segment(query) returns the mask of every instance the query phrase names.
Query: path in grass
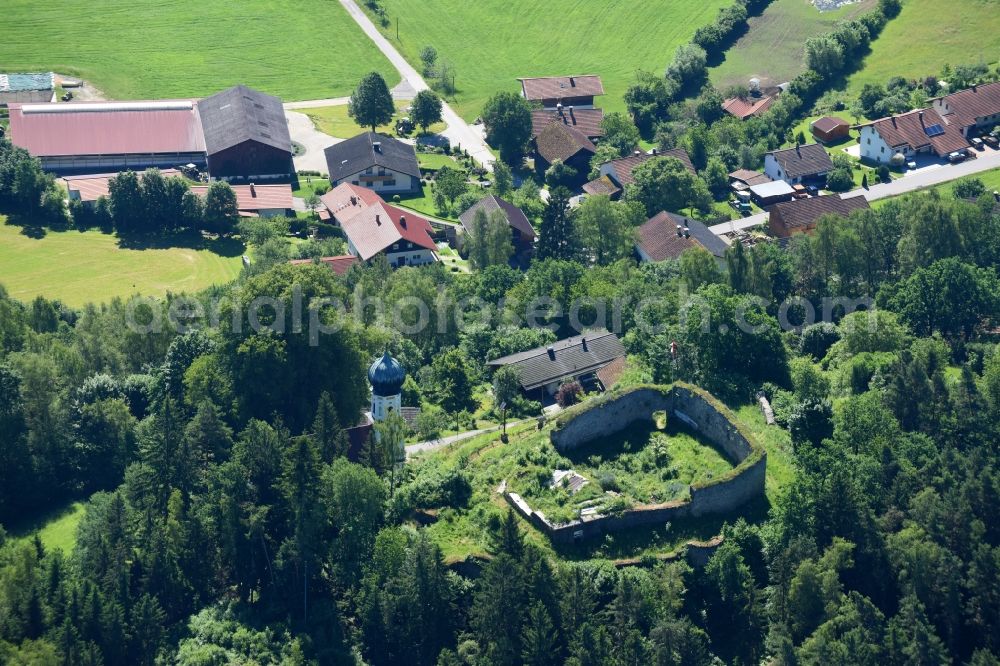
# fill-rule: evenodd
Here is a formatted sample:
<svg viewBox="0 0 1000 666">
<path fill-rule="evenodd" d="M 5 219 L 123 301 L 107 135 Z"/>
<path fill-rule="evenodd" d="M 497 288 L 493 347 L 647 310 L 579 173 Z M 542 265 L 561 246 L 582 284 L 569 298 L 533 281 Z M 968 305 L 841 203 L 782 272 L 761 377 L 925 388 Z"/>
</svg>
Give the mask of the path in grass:
<svg viewBox="0 0 1000 666">
<path fill-rule="evenodd" d="M 804 41 L 810 37 L 830 31 L 841 21 L 853 18 L 867 11 L 876 4 L 876 0 L 866 0 L 827 12 L 820 12 L 807 0 L 774 0 L 760 16 L 750 18 L 748 31 L 729 49 L 723 62 L 710 70 L 710 78 L 717 87 L 723 88 L 733 85 L 746 86 L 752 77 L 759 78 L 764 86 L 773 85 L 789 81 L 804 69 Z"/>
<path fill-rule="evenodd" d="M 83 76 L 111 97 L 119 99 L 205 96 L 240 82 L 289 100 L 326 98 L 349 94 L 363 74 L 374 69 L 382 73 L 391 87 L 401 78 L 338 3 L 321 0 L 243 0 L 239 2 L 184 0 L 136 0 L 125 3 L 98 3 L 79 0 L 45 3 L 34 0 L 5 0 L 3 4 L 3 36 L 0 40 L 0 71 L 51 70 Z"/>
<path fill-rule="evenodd" d="M 939 76 L 945 64 L 954 65 L 997 62 L 1000 55 L 1000 0 L 904 0 L 900 14 L 889 22 L 877 40 L 873 43 L 871 52 L 865 59 L 862 68 L 848 80 L 849 93 L 858 94 L 865 83 L 886 84 L 889 79 L 895 76 L 914 78 L 931 75 Z"/>
<path fill-rule="evenodd" d="M 223 256 L 207 249 L 174 248 L 137 250 L 120 248 L 117 236 L 94 231 L 49 231 L 41 238 L 32 238 L 22 233 L 21 227 L 7 224 L 5 216 L 0 216 L 0 282 L 12 297 L 27 301 L 39 295 L 60 300 L 75 308 L 90 302 L 103 302 L 117 296 L 126 297 L 136 293 L 152 296 L 162 296 L 169 292 L 192 292 L 234 280 L 241 268 L 241 251 L 227 251 L 233 256 Z"/>
<path fill-rule="evenodd" d="M 419 52 L 426 45 L 434 45 L 441 59 L 453 63 L 459 92 L 452 105 L 465 120 L 475 120 L 489 96 L 500 90 L 520 90 L 516 77 L 579 74 L 601 74 L 607 95 L 598 102 L 607 110 L 624 110 L 622 96 L 639 68 L 662 74 L 678 46 L 689 40 L 697 28 L 712 21 L 720 7 L 730 4 L 729 0 L 653 0 L 625 3 L 615 0 L 561 0 L 557 2 L 538 2 L 534 0 L 437 0 L 433 4 L 423 0 L 382 0 L 391 24 L 382 32 L 413 66 L 420 68 Z M 396 39 L 397 19 L 400 39 Z"/>
</svg>

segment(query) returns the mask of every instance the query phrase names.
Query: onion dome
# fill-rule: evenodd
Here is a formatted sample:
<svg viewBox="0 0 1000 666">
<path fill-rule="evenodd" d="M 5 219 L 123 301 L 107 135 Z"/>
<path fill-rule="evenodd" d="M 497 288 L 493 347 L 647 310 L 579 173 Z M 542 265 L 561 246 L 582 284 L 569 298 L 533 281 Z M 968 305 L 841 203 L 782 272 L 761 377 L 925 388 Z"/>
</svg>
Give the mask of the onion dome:
<svg viewBox="0 0 1000 666">
<path fill-rule="evenodd" d="M 373 362 L 368 371 L 368 379 L 375 395 L 386 397 L 399 395 L 406 376 L 406 372 L 399 362 L 386 351 L 383 356 Z"/>
</svg>

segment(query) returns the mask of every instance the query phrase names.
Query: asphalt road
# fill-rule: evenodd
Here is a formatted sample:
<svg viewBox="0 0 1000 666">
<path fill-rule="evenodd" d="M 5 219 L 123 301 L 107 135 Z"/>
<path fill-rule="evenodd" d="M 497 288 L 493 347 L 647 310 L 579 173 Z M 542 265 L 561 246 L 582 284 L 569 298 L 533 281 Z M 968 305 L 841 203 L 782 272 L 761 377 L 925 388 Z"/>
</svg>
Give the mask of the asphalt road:
<svg viewBox="0 0 1000 666">
<path fill-rule="evenodd" d="M 840 195 L 845 199 L 863 195 L 870 202 L 885 198 L 897 196 L 991 170 L 1000 168 L 1000 152 L 991 149 L 981 152 L 970 149 L 977 155 L 977 159 L 971 159 L 956 165 L 946 164 L 935 164 L 923 167 L 889 183 L 872 185 L 867 189 L 860 188 Z M 711 226 L 710 230 L 718 236 L 736 230 L 743 230 L 764 224 L 767 219 L 767 213 L 761 213 L 752 216 Z"/>
</svg>

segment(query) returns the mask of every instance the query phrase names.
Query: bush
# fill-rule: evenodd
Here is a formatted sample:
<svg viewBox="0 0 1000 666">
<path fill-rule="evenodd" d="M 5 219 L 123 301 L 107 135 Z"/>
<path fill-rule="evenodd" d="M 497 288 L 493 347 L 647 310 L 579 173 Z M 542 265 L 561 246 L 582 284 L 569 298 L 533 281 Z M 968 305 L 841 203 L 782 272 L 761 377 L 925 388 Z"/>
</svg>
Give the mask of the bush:
<svg viewBox="0 0 1000 666">
<path fill-rule="evenodd" d="M 955 198 L 960 199 L 977 199 L 986 192 L 986 187 L 982 180 L 976 178 L 973 178 L 960 181 L 954 185 L 953 192 Z"/>
<path fill-rule="evenodd" d="M 826 354 L 831 346 L 840 339 L 840 333 L 835 325 L 829 322 L 822 322 L 806 327 L 803 331 L 800 340 L 799 351 L 810 356 L 816 360 L 821 360 Z"/>
<path fill-rule="evenodd" d="M 557 403 L 564 408 L 578 403 L 583 393 L 583 389 L 581 385 L 578 381 L 573 380 L 565 383 L 560 386 L 555 397 Z"/>
<path fill-rule="evenodd" d="M 849 168 L 838 167 L 831 171 L 827 179 L 827 189 L 836 192 L 846 192 L 853 188 L 854 184 L 853 174 Z"/>
<path fill-rule="evenodd" d="M 808 443 L 819 445 L 823 440 L 832 436 L 833 432 L 833 415 L 831 403 L 826 400 L 807 400 L 798 404 L 792 411 L 788 420 L 788 425 L 793 443 L 797 446 Z"/>
<path fill-rule="evenodd" d="M 883 164 L 879 166 L 877 170 L 877 174 L 878 178 L 881 183 L 888 183 L 892 180 L 891 176 L 891 172 L 888 166 Z"/>
</svg>

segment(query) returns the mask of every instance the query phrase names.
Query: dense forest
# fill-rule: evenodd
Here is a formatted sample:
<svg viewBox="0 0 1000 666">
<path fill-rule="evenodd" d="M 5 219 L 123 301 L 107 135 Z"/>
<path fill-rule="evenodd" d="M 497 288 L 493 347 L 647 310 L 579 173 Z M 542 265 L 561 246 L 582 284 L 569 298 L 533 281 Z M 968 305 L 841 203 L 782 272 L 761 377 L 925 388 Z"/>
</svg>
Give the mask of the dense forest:
<svg viewBox="0 0 1000 666">
<path fill-rule="evenodd" d="M 598 266 L 563 246 L 522 274 L 502 266 L 459 275 L 438 267 L 391 269 L 377 262 L 338 277 L 323 266 L 258 265 L 235 283 L 195 295 L 110 302 L 76 311 L 40 297 L 26 304 L 0 296 L 0 520 L 4 525 L 89 496 L 72 552 L 46 549 L 40 540 L 0 534 L 0 662 L 23 664 L 712 664 L 997 664 L 1000 653 L 1000 527 L 990 515 L 999 503 L 1000 361 L 992 335 L 1000 310 L 1000 217 L 991 196 L 969 201 L 928 192 L 820 223 L 816 232 L 790 243 L 731 247 L 724 267 L 694 251 L 675 262 L 639 267 L 627 258 Z M 471 391 L 490 382 L 484 361 L 551 341 L 568 331 L 572 303 L 585 324 L 598 321 L 600 299 L 647 308 L 622 307 L 619 328 L 630 354 L 627 381 L 694 381 L 734 405 L 766 395 L 794 441 L 796 473 L 761 523 L 734 520 L 707 566 L 696 570 L 681 560 L 618 568 L 608 561 L 566 561 L 548 556 L 524 538 L 529 527 L 499 506 L 481 521 L 492 548 L 478 576 L 461 575 L 447 565 L 439 548 L 390 496 L 417 482 L 406 469 L 390 484 L 390 458 L 373 443 L 348 461 L 344 427 L 353 425 L 367 400 L 366 366 L 387 347 L 410 371 L 403 400 L 452 418 L 473 408 Z M 378 297 L 389 312 L 415 299 L 434 304 L 429 328 L 399 326 L 365 305 Z M 834 308 L 829 321 L 812 323 L 808 311 L 828 297 L 873 298 L 877 315 Z M 307 310 L 331 330 L 312 340 L 310 326 L 294 326 L 295 299 L 333 298 L 348 305 Z M 540 319 L 555 330 L 527 328 L 518 308 L 539 298 L 549 299 Z M 462 511 L 461 477 L 437 501 Z M 258 299 L 270 299 L 256 328 L 243 323 Z M 695 308 L 710 315 L 711 327 L 690 315 Z M 465 311 L 458 304 L 475 300 L 488 305 Z"/>
</svg>

